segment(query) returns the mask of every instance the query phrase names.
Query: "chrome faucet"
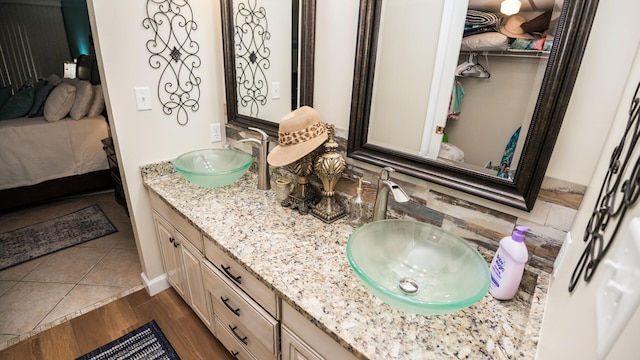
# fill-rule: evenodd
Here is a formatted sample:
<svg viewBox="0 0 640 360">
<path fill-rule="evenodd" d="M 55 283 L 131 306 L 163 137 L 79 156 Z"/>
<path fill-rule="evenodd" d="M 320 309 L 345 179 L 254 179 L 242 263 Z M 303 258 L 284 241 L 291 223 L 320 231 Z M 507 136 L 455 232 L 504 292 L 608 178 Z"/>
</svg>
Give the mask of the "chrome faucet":
<svg viewBox="0 0 640 360">
<path fill-rule="evenodd" d="M 400 186 L 390 180 L 389 179 L 389 173 L 396 171 L 390 167 L 384 167 L 382 170 L 378 178 L 377 191 L 373 211 L 373 217 L 372 221 L 386 219 L 387 215 L 387 206 L 389 193 L 393 194 L 395 201 L 400 202 L 406 202 L 410 199 L 408 196 Z"/>
<path fill-rule="evenodd" d="M 242 139 L 236 142 L 236 144 L 248 142 L 257 145 L 259 150 L 259 155 L 258 164 L 259 168 L 258 173 L 258 181 L 257 188 L 260 190 L 268 190 L 271 188 L 270 183 L 269 173 L 269 169 L 267 161 L 267 157 L 269 144 L 268 136 L 263 130 L 256 128 L 252 127 L 248 127 L 248 129 L 260 133 L 261 137 L 260 139 L 254 138 L 248 138 Z"/>
</svg>

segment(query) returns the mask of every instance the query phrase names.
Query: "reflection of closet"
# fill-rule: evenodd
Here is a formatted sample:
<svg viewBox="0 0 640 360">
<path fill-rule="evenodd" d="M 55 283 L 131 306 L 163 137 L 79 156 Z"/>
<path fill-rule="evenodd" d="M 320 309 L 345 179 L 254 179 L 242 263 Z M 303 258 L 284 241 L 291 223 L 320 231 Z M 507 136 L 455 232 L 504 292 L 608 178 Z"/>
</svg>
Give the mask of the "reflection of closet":
<svg viewBox="0 0 640 360">
<path fill-rule="evenodd" d="M 493 50 L 489 41 L 469 41 L 468 37 L 463 39 L 463 44 L 459 59 L 456 79 L 464 90 L 464 97 L 460 104 L 460 113 L 457 118 L 447 122 L 446 131 L 449 141 L 462 149 L 465 155 L 464 161 L 468 164 L 483 167 L 490 161 L 494 166 L 500 164 L 507 144 L 518 128 L 522 127 L 519 139 L 526 139 L 526 134 L 534 109 L 547 62 L 549 51 L 518 49 L 509 49 L 509 43 L 497 43 Z M 477 63 L 479 69 L 486 69 L 487 75 L 472 69 L 467 74 L 460 71 L 473 62 Z M 493 39 L 499 39 L 499 33 L 494 33 Z M 510 168 L 517 167 L 517 158 Z M 492 39 L 492 34 L 487 34 L 485 39 Z M 522 146 L 520 141 L 516 157 Z"/>
</svg>

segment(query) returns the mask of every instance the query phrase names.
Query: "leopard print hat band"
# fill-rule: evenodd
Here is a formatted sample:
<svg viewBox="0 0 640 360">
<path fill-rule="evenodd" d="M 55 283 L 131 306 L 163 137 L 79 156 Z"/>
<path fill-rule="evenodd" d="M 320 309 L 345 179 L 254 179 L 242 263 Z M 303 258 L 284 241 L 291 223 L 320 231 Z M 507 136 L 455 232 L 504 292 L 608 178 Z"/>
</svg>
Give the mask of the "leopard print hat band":
<svg viewBox="0 0 640 360">
<path fill-rule="evenodd" d="M 326 132 L 326 128 L 323 123 L 314 123 L 310 125 L 305 128 L 291 132 L 278 132 L 278 141 L 279 145 L 283 146 L 287 146 L 302 143 L 319 136 Z"/>
</svg>

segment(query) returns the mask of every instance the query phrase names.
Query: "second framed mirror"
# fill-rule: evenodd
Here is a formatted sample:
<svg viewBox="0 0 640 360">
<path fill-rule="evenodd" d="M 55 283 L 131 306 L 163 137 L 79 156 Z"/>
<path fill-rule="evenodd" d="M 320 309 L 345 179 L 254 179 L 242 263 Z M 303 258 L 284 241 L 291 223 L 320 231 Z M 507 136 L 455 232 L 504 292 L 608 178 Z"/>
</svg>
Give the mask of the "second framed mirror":
<svg viewBox="0 0 640 360">
<path fill-rule="evenodd" d="M 251 126 L 263 129 L 270 135 L 277 134 L 278 122 L 284 115 L 303 105 L 313 105 L 313 86 L 315 35 L 315 0 L 221 0 L 227 117 L 230 124 L 246 127 Z"/>
</svg>

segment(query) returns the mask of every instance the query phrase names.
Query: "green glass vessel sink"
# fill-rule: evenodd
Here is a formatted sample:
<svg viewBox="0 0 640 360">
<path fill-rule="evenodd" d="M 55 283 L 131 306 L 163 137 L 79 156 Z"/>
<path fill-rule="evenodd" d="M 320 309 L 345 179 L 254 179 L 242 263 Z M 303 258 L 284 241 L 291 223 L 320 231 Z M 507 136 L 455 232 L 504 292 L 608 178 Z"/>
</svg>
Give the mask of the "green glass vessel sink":
<svg viewBox="0 0 640 360">
<path fill-rule="evenodd" d="M 386 303 L 400 310 L 426 315 L 444 314 L 468 307 L 481 299 L 489 291 L 490 275 L 487 261 L 467 241 L 435 226 L 415 221 L 389 219 L 369 223 L 357 229 L 350 237 L 347 244 L 347 257 L 356 275 L 372 293 Z"/>
<path fill-rule="evenodd" d="M 253 161 L 252 156 L 245 152 L 234 149 L 203 149 L 186 153 L 179 156 L 173 162 L 174 167 L 184 178 L 193 183 L 200 186 L 211 188 L 226 186 L 231 184 L 240 178 L 247 172 Z"/>
</svg>

